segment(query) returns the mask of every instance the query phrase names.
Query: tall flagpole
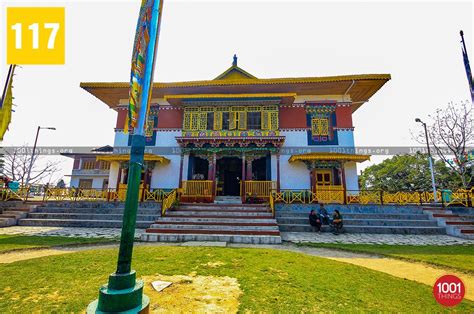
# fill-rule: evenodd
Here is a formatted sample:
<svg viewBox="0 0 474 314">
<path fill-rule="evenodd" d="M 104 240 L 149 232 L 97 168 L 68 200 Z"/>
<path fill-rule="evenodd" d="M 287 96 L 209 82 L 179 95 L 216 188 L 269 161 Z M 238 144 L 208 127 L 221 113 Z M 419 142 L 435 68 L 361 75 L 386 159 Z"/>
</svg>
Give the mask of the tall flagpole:
<svg viewBox="0 0 474 314">
<path fill-rule="evenodd" d="M 462 51 L 464 64 L 467 77 L 470 90 L 471 99 L 473 104 L 474 104 L 474 84 L 468 56 L 466 47 L 464 39 L 464 34 L 462 30 L 460 32 L 462 47 Z"/>
<path fill-rule="evenodd" d="M 142 0 L 135 38 L 134 49 L 132 57 L 132 64 L 130 88 L 129 113 L 127 121 L 133 129 L 125 206 L 118 259 L 116 272 L 110 275 L 108 283 L 99 289 L 99 298 L 90 304 L 87 310 L 88 313 L 114 313 L 118 312 L 147 313 L 149 308 L 149 298 L 143 294 L 144 282 L 136 280 L 136 272 L 131 268 L 139 192 L 139 188 L 144 159 L 145 139 L 145 126 L 152 94 L 153 78 L 161 18 L 163 0 Z"/>
</svg>

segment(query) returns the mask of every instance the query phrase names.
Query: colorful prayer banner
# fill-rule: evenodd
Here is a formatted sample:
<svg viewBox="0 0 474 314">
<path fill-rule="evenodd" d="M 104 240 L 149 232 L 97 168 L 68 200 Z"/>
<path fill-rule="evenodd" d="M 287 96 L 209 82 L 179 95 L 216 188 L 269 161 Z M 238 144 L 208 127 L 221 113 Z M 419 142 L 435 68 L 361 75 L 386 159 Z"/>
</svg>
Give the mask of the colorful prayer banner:
<svg viewBox="0 0 474 314">
<path fill-rule="evenodd" d="M 13 103 L 12 86 L 13 80 L 13 76 L 15 65 L 10 65 L 9 73 L 6 79 L 5 85 L 2 96 L 0 100 L 0 141 L 3 141 L 4 136 L 6 132 L 11 121 L 12 107 Z"/>
<path fill-rule="evenodd" d="M 132 57 L 130 86 L 129 95 L 129 110 L 124 131 L 127 132 L 129 128 L 141 128 L 141 130 L 135 130 L 134 134 L 141 134 L 147 121 L 142 121 L 140 126 L 138 123 L 140 119 L 146 120 L 148 113 L 150 100 L 151 100 L 154 66 L 156 54 L 156 48 L 158 40 L 159 26 L 161 20 L 159 17 L 162 11 L 162 5 L 163 1 L 157 0 L 142 0 L 136 32 Z M 140 118 L 140 112 L 145 113 Z M 146 109 L 141 107 L 146 105 Z"/>
</svg>

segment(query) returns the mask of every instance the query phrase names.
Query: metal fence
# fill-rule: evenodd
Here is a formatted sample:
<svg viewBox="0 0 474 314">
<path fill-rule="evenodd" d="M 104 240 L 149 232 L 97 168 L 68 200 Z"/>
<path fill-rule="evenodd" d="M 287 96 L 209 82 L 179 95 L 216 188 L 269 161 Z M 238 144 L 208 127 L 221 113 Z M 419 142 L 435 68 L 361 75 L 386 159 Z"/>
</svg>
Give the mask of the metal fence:
<svg viewBox="0 0 474 314">
<path fill-rule="evenodd" d="M 308 190 L 288 190 L 284 189 L 279 191 L 272 190 L 272 201 L 275 203 L 284 203 L 288 204 L 295 203 L 309 204 L 316 203 L 349 204 L 374 204 L 383 205 L 387 204 L 410 205 L 423 205 L 434 204 L 436 199 L 436 203 L 446 206 L 455 205 L 470 207 L 474 205 L 474 188 L 467 190 L 461 189 L 450 192 L 437 192 L 436 198 L 432 192 L 426 191 L 395 191 L 373 190 L 347 190 L 329 186 L 327 187 L 317 187 L 314 191 Z"/>
</svg>

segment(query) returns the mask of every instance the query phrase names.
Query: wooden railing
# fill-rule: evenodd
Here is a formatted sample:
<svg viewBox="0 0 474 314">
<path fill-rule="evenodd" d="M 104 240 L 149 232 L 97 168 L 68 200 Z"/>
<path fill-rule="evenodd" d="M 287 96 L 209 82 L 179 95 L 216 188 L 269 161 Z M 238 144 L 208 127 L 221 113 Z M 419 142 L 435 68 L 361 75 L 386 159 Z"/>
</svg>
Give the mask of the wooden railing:
<svg viewBox="0 0 474 314">
<path fill-rule="evenodd" d="M 214 181 L 210 180 L 190 180 L 186 181 L 182 181 L 182 194 L 183 196 L 194 197 L 213 197 L 213 189 Z"/>
<path fill-rule="evenodd" d="M 379 204 L 416 205 L 433 204 L 435 201 L 434 193 L 427 191 L 394 191 L 372 190 L 346 190 L 341 186 L 320 186 L 313 191 L 307 190 L 283 190 L 277 191 L 273 190 L 272 194 L 274 203 L 284 203 L 288 204 L 295 203 L 301 203 L 305 204 L 318 203 L 372 204 Z M 473 206 L 474 202 L 474 187 L 470 190 L 459 190 L 452 192 L 450 197 L 442 197 L 442 193 L 438 191 L 436 195 L 436 202 L 445 206 L 452 205 Z"/>
<path fill-rule="evenodd" d="M 272 213 L 272 217 L 275 218 L 275 207 L 273 193 L 270 193 L 269 198 L 269 206 Z"/>
<path fill-rule="evenodd" d="M 341 185 L 333 185 L 331 186 L 316 186 L 315 190 L 316 198 L 320 203 L 336 203 L 343 204 L 345 199 L 345 194 L 344 187 Z"/>
<path fill-rule="evenodd" d="M 276 189 L 276 182 L 274 181 L 244 181 L 244 187 L 245 195 L 248 197 L 265 198 L 269 198 L 272 190 Z"/>
<path fill-rule="evenodd" d="M 175 189 L 173 190 L 163 198 L 162 204 L 162 208 L 161 215 L 164 216 L 166 215 L 167 210 L 173 207 L 177 199 L 177 190 Z"/>
</svg>

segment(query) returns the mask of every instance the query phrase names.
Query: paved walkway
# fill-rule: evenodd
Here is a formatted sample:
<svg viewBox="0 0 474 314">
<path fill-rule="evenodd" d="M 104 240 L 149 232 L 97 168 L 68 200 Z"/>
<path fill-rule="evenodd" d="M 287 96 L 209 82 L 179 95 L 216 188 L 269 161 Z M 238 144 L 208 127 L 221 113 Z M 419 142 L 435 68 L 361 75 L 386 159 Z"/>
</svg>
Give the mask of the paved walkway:
<svg viewBox="0 0 474 314">
<path fill-rule="evenodd" d="M 12 227 L 0 228 L 0 235 L 19 235 L 42 236 L 59 236 L 72 237 L 95 238 L 105 238 L 112 239 L 120 237 L 121 229 L 117 228 L 84 228 L 62 227 L 41 227 L 19 226 L 14 226 Z M 146 231 L 143 229 L 137 229 L 135 233 L 135 237 L 139 238 L 141 234 Z"/>
<path fill-rule="evenodd" d="M 282 233 L 282 240 L 295 243 L 333 243 L 356 244 L 376 244 L 409 245 L 449 245 L 470 244 L 474 244 L 474 240 L 463 239 L 447 235 L 410 235 L 388 234 L 354 234 L 346 233 L 335 236 L 331 233 L 308 233 L 289 232 L 285 233 Z"/>
<path fill-rule="evenodd" d="M 282 237 L 283 241 L 295 243 L 334 243 L 357 244 L 382 244 L 405 245 L 445 245 L 474 244 L 474 240 L 470 240 L 458 238 L 446 235 L 401 235 L 379 234 L 342 234 L 337 236 L 330 233 L 311 233 L 283 232 Z M 106 238 L 110 239 L 119 238 L 121 229 L 115 228 L 82 228 L 60 227 L 40 227 L 14 226 L 12 227 L 0 228 L 0 235 L 25 235 L 48 236 L 82 237 L 89 238 Z M 146 231 L 143 229 L 136 229 L 136 238 L 139 238 L 141 234 Z"/>
</svg>

